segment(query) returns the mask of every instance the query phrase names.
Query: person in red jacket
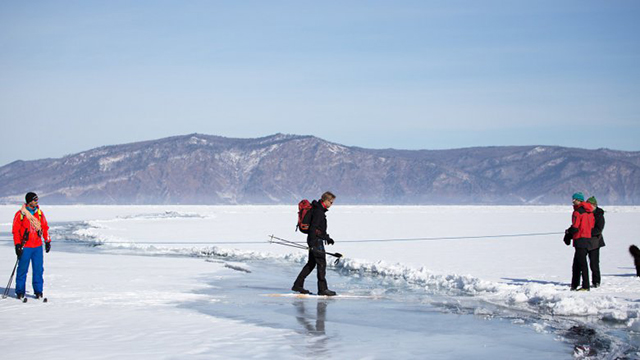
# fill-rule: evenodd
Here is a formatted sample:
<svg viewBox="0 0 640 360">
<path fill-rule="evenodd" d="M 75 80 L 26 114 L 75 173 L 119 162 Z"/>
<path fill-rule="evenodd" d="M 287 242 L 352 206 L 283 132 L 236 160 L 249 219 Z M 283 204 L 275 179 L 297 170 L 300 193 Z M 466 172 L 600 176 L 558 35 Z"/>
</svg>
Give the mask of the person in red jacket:
<svg viewBox="0 0 640 360">
<path fill-rule="evenodd" d="M 12 232 L 14 240 L 16 254 L 19 259 L 17 271 L 15 294 L 18 299 L 24 298 L 26 290 L 26 281 L 29 265 L 31 262 L 33 272 L 32 277 L 32 284 L 35 298 L 43 298 L 43 286 L 44 282 L 43 277 L 43 253 L 42 248 L 44 239 L 45 250 L 48 254 L 51 248 L 51 240 L 48 232 L 49 228 L 48 223 L 44 214 L 38 205 L 38 196 L 32 192 L 28 192 L 25 198 L 26 202 L 22 209 L 17 212 L 14 217 Z"/>
<path fill-rule="evenodd" d="M 573 245 L 575 250 L 572 271 L 571 291 L 590 291 L 589 270 L 587 262 L 587 256 L 592 234 L 592 230 L 595 223 L 592 204 L 585 202 L 584 196 L 580 191 L 572 195 L 573 206 L 574 210 L 572 216 L 572 225 L 564 233 L 573 240 Z M 582 287 L 578 288 L 581 277 L 582 279 Z"/>
</svg>

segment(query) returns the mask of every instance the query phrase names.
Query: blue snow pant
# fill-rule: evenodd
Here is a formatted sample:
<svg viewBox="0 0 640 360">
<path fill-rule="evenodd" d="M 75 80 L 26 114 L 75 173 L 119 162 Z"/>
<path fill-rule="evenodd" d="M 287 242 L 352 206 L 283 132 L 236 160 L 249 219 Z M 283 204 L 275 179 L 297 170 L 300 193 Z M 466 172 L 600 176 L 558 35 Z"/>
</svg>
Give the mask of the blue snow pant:
<svg viewBox="0 0 640 360">
<path fill-rule="evenodd" d="M 32 248 L 23 247 L 23 252 L 19 260 L 17 271 L 15 294 L 25 294 L 26 282 L 28 271 L 30 261 L 31 262 L 33 271 L 32 278 L 32 284 L 34 293 L 43 293 L 43 283 L 44 285 L 43 274 L 44 270 L 43 265 L 43 253 L 42 246 Z"/>
</svg>

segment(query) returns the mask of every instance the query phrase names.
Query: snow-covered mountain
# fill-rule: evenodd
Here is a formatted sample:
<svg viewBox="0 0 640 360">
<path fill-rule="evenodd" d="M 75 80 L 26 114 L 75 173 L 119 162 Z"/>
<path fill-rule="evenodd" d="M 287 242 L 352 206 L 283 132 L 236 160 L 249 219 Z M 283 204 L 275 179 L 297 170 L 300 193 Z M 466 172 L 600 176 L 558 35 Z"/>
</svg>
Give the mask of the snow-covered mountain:
<svg viewBox="0 0 640 360">
<path fill-rule="evenodd" d="M 377 150 L 346 146 L 329 142 L 316 137 L 278 134 L 256 139 L 237 139 L 198 134 L 193 134 L 150 141 L 102 147 L 56 159 L 14 162 L 0 168 L 0 202 L 21 202 L 26 191 L 35 191 L 48 203 L 127 204 L 258 204 L 295 203 L 302 198 L 317 198 L 324 190 L 332 190 L 343 203 L 394 204 L 533 204 L 566 203 L 573 192 L 582 190 L 587 195 L 595 195 L 602 204 L 640 204 L 640 152 L 611 151 L 606 149 L 592 150 L 546 146 L 488 147 L 445 150 Z"/>
</svg>

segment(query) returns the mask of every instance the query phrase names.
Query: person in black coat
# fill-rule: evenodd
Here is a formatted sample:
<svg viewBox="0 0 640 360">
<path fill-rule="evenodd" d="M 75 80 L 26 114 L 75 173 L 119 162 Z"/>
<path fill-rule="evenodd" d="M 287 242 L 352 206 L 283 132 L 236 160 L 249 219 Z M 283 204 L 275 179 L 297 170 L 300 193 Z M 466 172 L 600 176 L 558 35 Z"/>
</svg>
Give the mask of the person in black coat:
<svg viewBox="0 0 640 360">
<path fill-rule="evenodd" d="M 640 249 L 635 245 L 631 245 L 629 249 L 630 252 L 634 259 L 634 261 L 636 269 L 637 276 L 640 277 Z"/>
<path fill-rule="evenodd" d="M 590 268 L 592 272 L 592 287 L 595 288 L 599 287 L 601 282 L 601 277 L 599 263 L 599 258 L 600 248 L 605 246 L 605 244 L 602 233 L 605 225 L 604 211 L 602 208 L 598 207 L 596 198 L 593 196 L 586 201 L 592 204 L 594 209 L 593 212 L 595 220 L 594 227 L 592 230 L 592 237 L 589 242 L 588 255 Z"/>
<path fill-rule="evenodd" d="M 317 265 L 318 295 L 331 296 L 337 295 L 334 291 L 329 290 L 326 279 L 326 255 L 324 247 L 325 240 L 330 245 L 335 244 L 327 232 L 327 224 L 326 213 L 332 205 L 336 196 L 330 192 L 325 192 L 319 201 L 312 201 L 311 218 L 307 239 L 307 243 L 309 248 L 309 257 L 308 261 L 302 269 L 295 281 L 291 290 L 305 294 L 311 293 L 304 288 L 304 282 L 306 278 L 313 270 Z"/>
</svg>

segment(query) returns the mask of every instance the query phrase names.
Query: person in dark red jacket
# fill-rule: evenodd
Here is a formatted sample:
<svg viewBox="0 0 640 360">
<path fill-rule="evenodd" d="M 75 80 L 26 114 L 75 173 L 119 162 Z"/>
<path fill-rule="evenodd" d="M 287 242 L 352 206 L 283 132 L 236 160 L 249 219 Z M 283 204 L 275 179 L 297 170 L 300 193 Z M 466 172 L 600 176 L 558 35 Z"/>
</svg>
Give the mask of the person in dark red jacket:
<svg viewBox="0 0 640 360">
<path fill-rule="evenodd" d="M 564 233 L 572 238 L 575 250 L 572 271 L 571 291 L 589 291 L 589 271 L 587 261 L 587 255 L 592 235 L 592 231 L 595 222 L 592 205 L 584 201 L 584 196 L 580 191 L 572 195 L 573 206 L 574 210 L 572 216 L 572 225 Z M 582 287 L 578 289 L 581 277 L 582 279 Z"/>
<path fill-rule="evenodd" d="M 330 192 L 325 192 L 319 201 L 312 201 L 311 218 L 307 239 L 307 243 L 309 248 L 309 257 L 308 261 L 300 272 L 293 285 L 292 290 L 304 294 L 309 294 L 310 292 L 304 288 L 304 282 L 306 278 L 313 270 L 317 265 L 318 295 L 331 296 L 337 295 L 334 291 L 328 289 L 326 278 L 326 256 L 324 246 L 324 241 L 333 246 L 334 242 L 327 232 L 327 226 L 326 213 L 332 205 L 336 196 Z"/>
<path fill-rule="evenodd" d="M 43 297 L 43 274 L 44 270 L 43 265 L 43 238 L 47 254 L 51 248 L 50 238 L 48 232 L 49 228 L 47 220 L 44 214 L 40 209 L 38 205 L 38 197 L 34 192 L 28 192 L 25 197 L 26 203 L 24 207 L 15 214 L 12 229 L 16 254 L 19 259 L 17 271 L 15 294 L 19 299 L 24 298 L 26 290 L 26 281 L 29 265 L 31 263 L 33 272 L 32 277 L 32 284 L 35 296 L 39 298 Z"/>
</svg>

